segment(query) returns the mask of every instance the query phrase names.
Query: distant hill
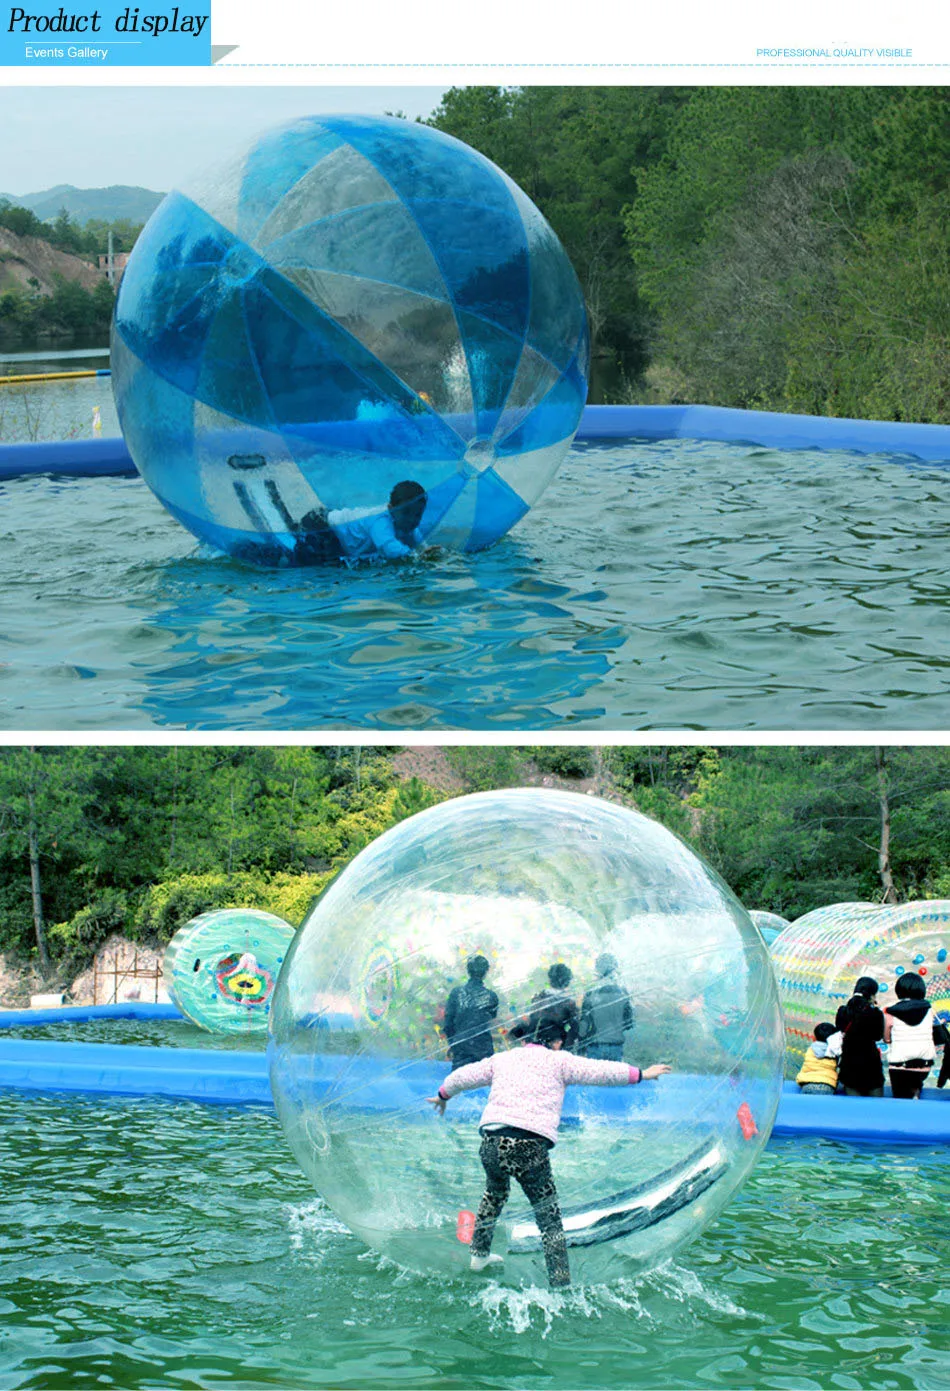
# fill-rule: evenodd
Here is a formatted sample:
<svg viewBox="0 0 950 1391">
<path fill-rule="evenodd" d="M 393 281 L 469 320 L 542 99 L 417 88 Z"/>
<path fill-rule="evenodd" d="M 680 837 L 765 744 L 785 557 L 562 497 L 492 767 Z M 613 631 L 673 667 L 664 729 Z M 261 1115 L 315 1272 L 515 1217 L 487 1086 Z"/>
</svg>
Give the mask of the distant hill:
<svg viewBox="0 0 950 1391">
<path fill-rule="evenodd" d="M 0 194 L 0 199 L 31 209 L 42 221 L 54 219 L 64 206 L 75 222 L 83 224 L 92 218 L 110 222 L 125 219 L 138 223 L 146 221 L 165 195 L 142 187 L 117 185 L 104 188 L 81 189 L 71 185 L 59 185 L 45 191 L 19 196 Z"/>
</svg>

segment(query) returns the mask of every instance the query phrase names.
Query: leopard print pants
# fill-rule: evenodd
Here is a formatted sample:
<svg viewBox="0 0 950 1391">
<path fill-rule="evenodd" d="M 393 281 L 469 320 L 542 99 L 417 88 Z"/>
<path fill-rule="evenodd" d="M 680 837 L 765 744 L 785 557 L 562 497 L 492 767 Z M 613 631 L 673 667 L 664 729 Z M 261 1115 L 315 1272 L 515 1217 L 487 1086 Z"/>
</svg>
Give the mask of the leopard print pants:
<svg viewBox="0 0 950 1391">
<path fill-rule="evenodd" d="M 566 1245 L 558 1199 L 547 1147 L 543 1140 L 487 1135 L 481 1140 L 480 1158 L 486 1173 L 486 1188 L 478 1210 L 471 1246 L 473 1256 L 485 1257 L 489 1252 L 497 1220 L 509 1196 L 511 1177 L 516 1179 L 532 1206 L 540 1233 L 550 1287 L 555 1288 L 569 1286 L 570 1276 Z"/>
</svg>

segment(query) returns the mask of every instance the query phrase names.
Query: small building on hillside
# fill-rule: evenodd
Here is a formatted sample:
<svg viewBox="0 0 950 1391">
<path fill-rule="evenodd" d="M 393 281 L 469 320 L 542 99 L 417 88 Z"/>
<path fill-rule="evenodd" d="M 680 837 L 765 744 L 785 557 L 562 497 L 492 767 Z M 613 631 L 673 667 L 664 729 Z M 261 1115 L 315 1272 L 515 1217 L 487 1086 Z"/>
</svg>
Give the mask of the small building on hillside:
<svg viewBox="0 0 950 1391">
<path fill-rule="evenodd" d="M 130 253 L 122 252 L 114 252 L 112 258 L 112 273 L 110 274 L 109 258 L 108 254 L 99 254 L 98 259 L 98 266 L 101 271 L 106 274 L 114 288 L 118 286 L 125 268 L 128 262 Z"/>
</svg>

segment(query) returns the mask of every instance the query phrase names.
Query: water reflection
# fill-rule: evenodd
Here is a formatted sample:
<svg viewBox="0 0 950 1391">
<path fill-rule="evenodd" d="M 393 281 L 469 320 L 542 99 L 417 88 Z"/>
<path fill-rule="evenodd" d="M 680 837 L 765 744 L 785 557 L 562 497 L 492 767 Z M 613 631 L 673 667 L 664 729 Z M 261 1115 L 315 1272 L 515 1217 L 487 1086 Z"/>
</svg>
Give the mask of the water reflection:
<svg viewBox="0 0 950 1391">
<path fill-rule="evenodd" d="M 576 650 L 575 593 L 566 585 L 535 580 L 535 563 L 518 543 L 508 539 L 482 558 L 448 554 L 437 561 L 350 571 L 251 573 L 226 560 L 186 561 L 168 570 L 158 591 L 154 622 L 175 635 L 173 661 L 150 674 L 146 706 L 158 722 L 200 727 L 226 727 L 236 718 L 262 728 L 274 719 L 279 727 L 524 727 L 554 721 L 553 706 L 580 701 L 609 669 L 605 651 Z"/>
</svg>

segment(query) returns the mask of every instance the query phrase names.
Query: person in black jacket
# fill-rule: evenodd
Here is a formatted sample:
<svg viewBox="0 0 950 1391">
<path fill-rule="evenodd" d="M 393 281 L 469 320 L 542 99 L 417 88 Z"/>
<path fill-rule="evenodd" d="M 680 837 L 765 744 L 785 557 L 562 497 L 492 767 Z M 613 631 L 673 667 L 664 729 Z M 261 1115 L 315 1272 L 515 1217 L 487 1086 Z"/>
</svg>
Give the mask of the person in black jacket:
<svg viewBox="0 0 950 1391">
<path fill-rule="evenodd" d="M 843 1034 L 838 1074 L 838 1082 L 846 1094 L 873 1097 L 883 1097 L 884 1076 L 882 1059 L 878 1045 L 884 1036 L 884 1015 L 876 1004 L 878 982 L 871 977 L 860 977 L 856 983 L 854 993 L 850 1000 L 837 1011 L 835 1025 Z"/>
<path fill-rule="evenodd" d="M 549 986 L 532 998 L 530 1017 L 535 1018 L 542 1014 L 547 1019 L 559 1019 L 565 1027 L 564 1049 L 572 1052 L 578 1040 L 580 1031 L 580 1015 L 575 997 L 568 991 L 573 975 L 569 967 L 561 961 L 551 965 L 548 971 Z"/>
<path fill-rule="evenodd" d="M 634 1028 L 634 1013 L 628 992 L 617 978 L 618 962 L 612 954 L 604 953 L 597 958 L 595 965 L 599 978 L 598 983 L 585 993 L 581 1007 L 580 1028 L 581 1051 L 589 1058 L 622 1061 L 625 1035 Z"/>
<path fill-rule="evenodd" d="M 453 988 L 446 1002 L 443 1025 L 453 1069 L 494 1055 L 491 1027 L 498 1013 L 499 1003 L 497 994 L 485 986 L 484 981 L 489 969 L 489 962 L 483 955 L 475 955 L 467 963 L 467 980 L 464 985 Z"/>
</svg>

